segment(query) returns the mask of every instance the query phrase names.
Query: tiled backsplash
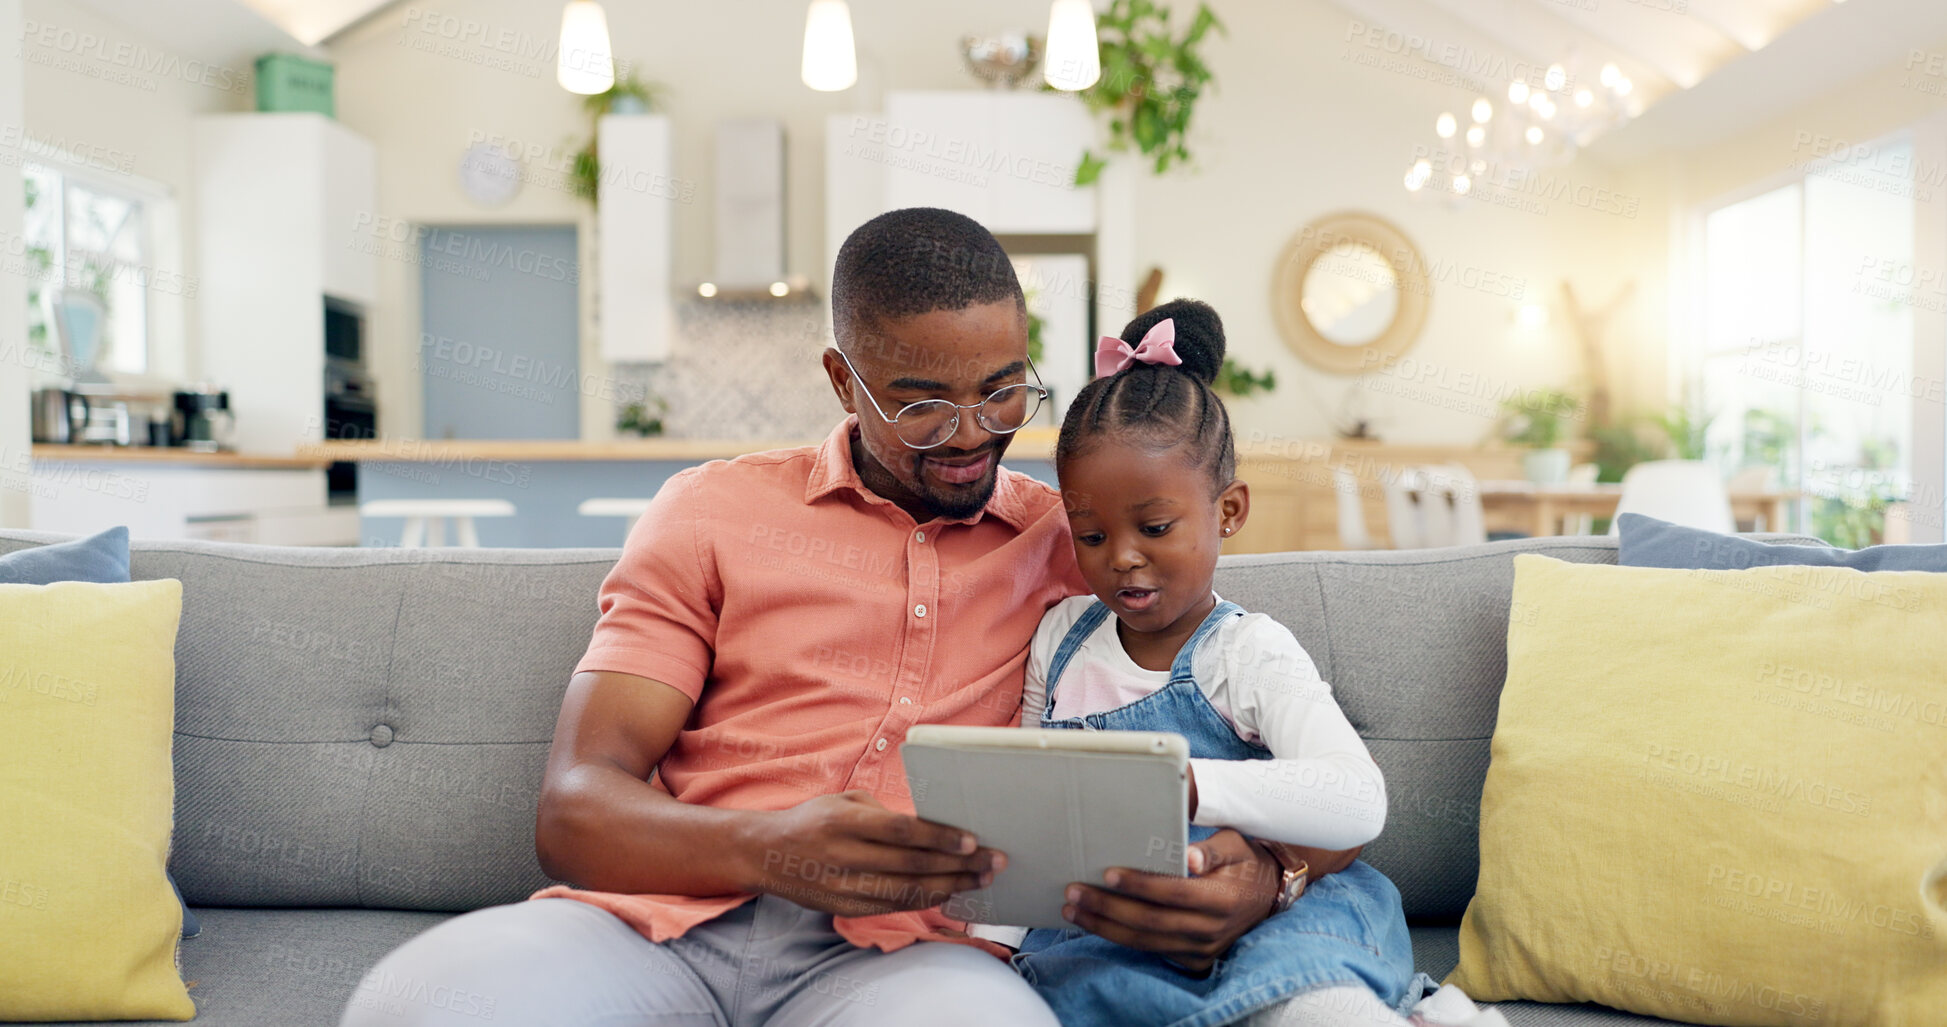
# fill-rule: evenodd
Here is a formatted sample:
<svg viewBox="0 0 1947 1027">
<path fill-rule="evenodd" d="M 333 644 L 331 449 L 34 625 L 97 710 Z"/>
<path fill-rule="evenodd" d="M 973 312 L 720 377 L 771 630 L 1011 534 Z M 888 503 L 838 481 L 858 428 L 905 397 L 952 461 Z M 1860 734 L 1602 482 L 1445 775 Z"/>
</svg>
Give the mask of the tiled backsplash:
<svg viewBox="0 0 1947 1027">
<path fill-rule="evenodd" d="M 677 329 L 670 359 L 662 364 L 622 364 L 612 369 L 619 386 L 641 386 L 666 402 L 665 436 L 675 438 L 816 440 L 827 434 L 843 414 L 823 371 L 820 356 L 829 343 L 825 323 L 825 300 L 809 296 L 784 300 L 705 300 L 695 297 L 677 300 Z"/>
</svg>

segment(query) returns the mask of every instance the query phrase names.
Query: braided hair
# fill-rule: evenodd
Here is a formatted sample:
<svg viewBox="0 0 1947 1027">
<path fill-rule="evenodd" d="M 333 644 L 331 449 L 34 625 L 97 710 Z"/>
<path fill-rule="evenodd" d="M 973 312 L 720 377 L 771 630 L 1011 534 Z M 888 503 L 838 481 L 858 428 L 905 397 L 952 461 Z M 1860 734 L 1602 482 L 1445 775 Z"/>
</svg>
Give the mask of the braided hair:
<svg viewBox="0 0 1947 1027">
<path fill-rule="evenodd" d="M 1104 436 L 1134 439 L 1157 447 L 1187 447 L 1197 466 L 1209 468 L 1214 494 L 1225 488 L 1235 477 L 1234 441 L 1225 405 L 1211 389 L 1224 360 L 1225 341 L 1221 319 L 1213 308 L 1199 300 L 1177 299 L 1140 314 L 1123 329 L 1120 338 L 1134 348 L 1154 324 L 1169 318 L 1175 325 L 1175 350 L 1181 365 L 1135 363 L 1112 375 L 1093 380 L 1074 398 L 1064 419 L 1056 446 L 1056 469 L 1089 450 Z"/>
</svg>

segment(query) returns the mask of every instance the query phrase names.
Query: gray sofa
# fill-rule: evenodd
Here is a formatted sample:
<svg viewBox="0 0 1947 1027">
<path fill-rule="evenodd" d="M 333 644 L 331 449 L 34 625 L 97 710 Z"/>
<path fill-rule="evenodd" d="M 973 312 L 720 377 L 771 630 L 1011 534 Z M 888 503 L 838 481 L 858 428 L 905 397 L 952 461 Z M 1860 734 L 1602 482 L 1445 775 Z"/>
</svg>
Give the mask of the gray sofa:
<svg viewBox="0 0 1947 1027">
<path fill-rule="evenodd" d="M 595 596 L 617 550 L 339 550 L 137 540 L 132 563 L 135 579 L 180 578 L 185 592 L 177 651 L 175 880 L 203 922 L 200 936 L 181 942 L 182 968 L 203 1023 L 213 1027 L 333 1024 L 366 970 L 390 949 L 456 912 L 519 900 L 546 883 L 532 841 L 537 790 L 561 694 L 596 618 Z M 1311 653 L 1388 778 L 1390 820 L 1364 857 L 1398 884 L 1411 922 L 1418 967 L 1440 978 L 1457 962 L 1456 925 L 1477 880 L 1477 814 L 1503 678 L 1513 556 L 1528 551 L 1583 563 L 1614 563 L 1614 540 L 1582 537 L 1391 553 L 1305 553 L 1225 558 L 1217 582 L 1223 596 L 1285 622 Z M 1513 1004 L 1502 1006 L 1512 1024 L 1636 1025 L 1660 1022 L 1600 1008 Z M 0 554 L 65 536 L 0 531 Z"/>
</svg>

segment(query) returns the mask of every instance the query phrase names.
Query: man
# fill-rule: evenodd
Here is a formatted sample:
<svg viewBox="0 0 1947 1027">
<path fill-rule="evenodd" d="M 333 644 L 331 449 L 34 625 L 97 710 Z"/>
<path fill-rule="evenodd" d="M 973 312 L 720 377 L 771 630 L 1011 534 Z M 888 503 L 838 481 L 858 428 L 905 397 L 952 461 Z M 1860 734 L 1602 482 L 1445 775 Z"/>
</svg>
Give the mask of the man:
<svg viewBox="0 0 1947 1027">
<path fill-rule="evenodd" d="M 915 723 L 1002 725 L 1016 722 L 1026 650 L 1044 611 L 1083 589 L 1057 492 L 998 465 L 1011 437 L 1041 400 L 1027 357 L 1025 303 L 1009 260 L 993 237 L 970 219 L 939 209 L 888 212 L 856 230 L 839 253 L 831 285 L 836 339 L 824 365 L 848 417 L 821 446 L 759 454 L 684 471 L 663 487 L 600 591 L 601 619 L 564 697 L 536 820 L 537 853 L 549 876 L 575 884 L 444 922 L 383 959 L 371 976 L 493 998 L 496 1020 L 522 1024 L 1053 1024 L 1052 1014 L 996 953 L 937 907 L 1005 870 L 1005 858 L 960 831 L 914 819 L 897 751 Z M 1140 876 L 1116 896 L 1085 881 L 1077 925 L 1203 971 L 1270 908 L 1278 873 L 1264 852 L 1229 831 L 1201 845 L 1207 872 L 1199 879 Z M 402 1009 L 349 1008 L 343 1025 L 474 1023 L 431 1000 Z"/>
</svg>

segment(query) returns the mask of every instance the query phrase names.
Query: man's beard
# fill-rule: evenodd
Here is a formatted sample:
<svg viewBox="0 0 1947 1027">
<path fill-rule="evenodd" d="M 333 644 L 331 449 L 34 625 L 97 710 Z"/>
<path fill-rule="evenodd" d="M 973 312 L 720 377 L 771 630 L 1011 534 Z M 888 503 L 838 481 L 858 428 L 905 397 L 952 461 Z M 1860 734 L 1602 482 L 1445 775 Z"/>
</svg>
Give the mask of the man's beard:
<svg viewBox="0 0 1947 1027">
<path fill-rule="evenodd" d="M 915 493 L 942 517 L 956 519 L 971 517 L 985 508 L 997 487 L 1001 446 L 992 446 L 978 451 L 962 452 L 916 451 L 910 466 Z M 931 482 L 923 469 L 928 456 L 953 458 L 975 455 L 982 452 L 993 454 L 993 462 L 980 480 L 962 486 L 943 489 Z"/>
</svg>

